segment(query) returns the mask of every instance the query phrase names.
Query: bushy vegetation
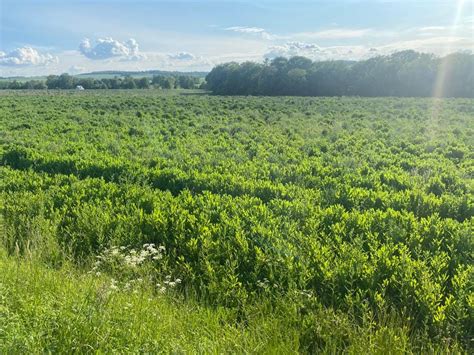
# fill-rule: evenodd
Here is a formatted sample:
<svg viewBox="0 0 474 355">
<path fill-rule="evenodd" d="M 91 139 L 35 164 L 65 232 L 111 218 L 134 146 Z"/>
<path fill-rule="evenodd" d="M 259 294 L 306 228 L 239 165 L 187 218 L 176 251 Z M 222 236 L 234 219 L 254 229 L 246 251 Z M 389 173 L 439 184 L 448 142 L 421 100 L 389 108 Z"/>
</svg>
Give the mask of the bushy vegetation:
<svg viewBox="0 0 474 355">
<path fill-rule="evenodd" d="M 230 95 L 285 95 L 308 96 L 353 96 L 376 97 L 385 96 L 408 97 L 430 97 L 434 94 L 445 97 L 474 97 L 474 54 L 464 53 L 454 53 L 442 58 L 429 54 L 419 53 L 409 50 L 386 56 L 379 56 L 357 62 L 345 61 L 313 61 L 303 57 L 295 57 L 288 59 L 279 57 L 262 64 L 247 62 L 240 64 L 233 62 L 216 66 L 206 77 L 207 88 L 217 94 Z M 435 88 L 441 87 L 442 91 L 436 92 Z"/>
<path fill-rule="evenodd" d="M 3 248 L 9 256 L 3 256 L 0 290 L 0 316 L 7 320 L 0 329 L 0 342 L 9 350 L 65 350 L 74 338 L 77 350 L 96 349 L 186 351 L 298 351 L 302 352 L 329 351 L 375 352 L 470 351 L 474 321 L 473 217 L 474 213 L 474 104 L 470 99 L 226 97 L 159 94 L 153 91 L 0 95 L 0 206 Z M 145 317 L 143 304 L 147 299 L 167 319 L 174 319 L 170 304 L 187 313 L 176 318 L 177 330 L 157 327 L 159 316 Z M 103 286 L 115 296 L 100 304 Z M 171 333 L 170 348 L 161 337 Z M 122 311 L 132 293 L 130 310 Z M 201 348 L 196 344 L 201 335 L 205 339 Z M 202 320 L 207 327 L 196 327 Z"/>
</svg>

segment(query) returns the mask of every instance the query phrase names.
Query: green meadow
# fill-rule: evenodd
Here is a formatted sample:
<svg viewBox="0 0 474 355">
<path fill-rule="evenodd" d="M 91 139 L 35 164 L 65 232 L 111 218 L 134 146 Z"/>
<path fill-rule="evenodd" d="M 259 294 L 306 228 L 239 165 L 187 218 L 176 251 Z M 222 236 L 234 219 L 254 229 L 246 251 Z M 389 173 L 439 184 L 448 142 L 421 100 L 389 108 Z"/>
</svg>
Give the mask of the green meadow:
<svg viewBox="0 0 474 355">
<path fill-rule="evenodd" d="M 2 92 L 0 102 L 0 353 L 341 353 L 471 353 L 474 343 L 474 99 L 318 97 L 274 97 L 216 96 L 183 91 L 163 93 L 157 90 L 99 91 Z"/>
</svg>

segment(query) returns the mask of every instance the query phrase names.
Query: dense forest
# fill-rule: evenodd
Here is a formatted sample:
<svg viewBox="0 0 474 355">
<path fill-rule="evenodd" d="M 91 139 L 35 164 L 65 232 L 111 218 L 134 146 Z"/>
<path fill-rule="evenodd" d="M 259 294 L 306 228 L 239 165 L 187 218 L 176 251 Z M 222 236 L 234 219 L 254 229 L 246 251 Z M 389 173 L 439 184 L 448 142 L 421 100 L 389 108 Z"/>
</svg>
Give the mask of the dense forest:
<svg viewBox="0 0 474 355">
<path fill-rule="evenodd" d="M 377 96 L 420 97 L 440 96 L 449 97 L 474 97 L 474 54 L 464 53 L 456 53 L 440 58 L 433 55 L 407 50 L 387 56 L 379 56 L 358 62 L 344 61 L 313 61 L 304 57 L 293 57 L 289 59 L 280 56 L 264 63 L 245 62 L 241 64 L 234 62 L 218 65 L 206 76 L 207 88 L 216 94 L 229 95 L 256 95 L 333 96 L 356 96 L 373 97 Z M 442 92 L 435 89 L 442 86 Z"/>
<path fill-rule="evenodd" d="M 145 77 L 139 78 L 135 78 L 131 76 L 107 78 L 76 77 L 66 73 L 59 75 L 49 75 L 46 80 L 10 81 L 0 81 L 0 89 L 17 90 L 67 89 L 75 89 L 78 85 L 85 89 L 147 89 L 152 88 L 173 89 L 177 88 L 186 89 L 193 89 L 197 88 L 201 85 L 202 79 L 193 74 L 187 75 L 155 75 L 151 78 Z"/>
</svg>

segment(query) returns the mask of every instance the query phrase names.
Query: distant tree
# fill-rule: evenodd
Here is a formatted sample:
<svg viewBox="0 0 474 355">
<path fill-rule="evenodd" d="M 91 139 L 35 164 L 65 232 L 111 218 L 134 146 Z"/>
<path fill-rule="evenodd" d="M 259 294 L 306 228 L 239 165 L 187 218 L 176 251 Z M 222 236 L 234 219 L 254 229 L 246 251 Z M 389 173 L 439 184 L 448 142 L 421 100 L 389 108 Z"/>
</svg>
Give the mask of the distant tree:
<svg viewBox="0 0 474 355">
<path fill-rule="evenodd" d="M 15 80 L 11 82 L 10 82 L 8 86 L 8 89 L 12 90 L 16 90 L 23 89 L 23 87 L 21 83 L 16 80 Z"/>
<path fill-rule="evenodd" d="M 95 80 L 91 78 L 82 78 L 78 80 L 77 80 L 75 84 L 78 85 L 82 86 L 83 88 L 88 90 L 90 89 L 94 89 L 96 85 Z"/>
<path fill-rule="evenodd" d="M 438 73 L 443 73 L 443 81 L 438 83 L 442 95 L 448 97 L 467 97 L 474 98 L 474 54 L 466 53 L 453 53 L 439 60 L 436 68 Z"/>
<path fill-rule="evenodd" d="M 44 80 L 32 80 L 21 82 L 15 80 L 13 81 L 4 80 L 0 81 L 0 89 L 10 89 L 14 90 L 23 89 L 73 89 L 77 86 L 81 86 L 85 89 L 89 90 L 94 89 L 146 89 L 150 88 L 150 82 L 155 87 L 159 87 L 171 89 L 177 86 L 188 89 L 195 88 L 201 84 L 201 79 L 190 75 L 182 75 L 177 78 L 173 76 L 157 75 L 153 77 L 151 81 L 148 77 L 138 78 L 134 78 L 130 76 L 123 78 L 116 77 L 112 78 L 97 79 L 88 77 L 76 77 L 65 73 L 59 76 L 55 75 L 50 75 Z"/>
<path fill-rule="evenodd" d="M 185 75 L 179 75 L 177 79 L 178 86 L 183 89 L 191 89 L 195 87 L 195 81 L 193 77 Z"/>
<path fill-rule="evenodd" d="M 130 76 L 127 77 L 126 76 L 122 82 L 121 87 L 123 89 L 136 89 L 136 83 L 134 79 Z"/>
<path fill-rule="evenodd" d="M 286 76 L 287 80 L 285 89 L 285 93 L 291 94 L 302 95 L 307 95 L 308 92 L 307 87 L 307 70 L 299 68 L 294 68 L 289 70 Z"/>
<path fill-rule="evenodd" d="M 34 90 L 39 90 L 46 89 L 47 87 L 45 82 L 40 80 L 30 80 L 25 83 L 25 89 Z"/>
<path fill-rule="evenodd" d="M 59 87 L 59 80 L 58 76 L 54 75 L 49 75 L 48 77 L 47 75 L 46 84 L 48 89 L 58 89 Z"/>
<path fill-rule="evenodd" d="M 74 78 L 70 75 L 66 73 L 64 73 L 60 75 L 58 79 L 58 87 L 61 89 L 72 89 L 74 86 Z"/>
<path fill-rule="evenodd" d="M 137 80 L 136 84 L 137 88 L 142 89 L 148 89 L 150 86 L 150 82 L 148 78 L 144 77 L 142 78 Z"/>
<path fill-rule="evenodd" d="M 164 89 L 171 89 L 175 88 L 175 85 L 176 81 L 174 77 L 163 77 L 162 81 L 161 82 L 161 87 Z"/>
<path fill-rule="evenodd" d="M 161 87 L 161 83 L 162 77 L 158 75 L 154 75 L 152 78 L 152 85 L 156 87 Z"/>
<path fill-rule="evenodd" d="M 455 53 L 440 59 L 433 55 L 407 50 L 384 56 L 379 56 L 358 62 L 348 61 L 327 61 L 313 62 L 309 59 L 299 56 L 290 58 L 278 57 L 260 64 L 248 62 L 240 64 L 233 62 L 216 65 L 206 77 L 206 88 L 217 94 L 234 95 L 301 95 L 324 96 L 358 95 L 363 96 L 431 96 L 435 87 L 439 86 L 437 94 L 450 97 L 474 97 L 474 54 L 464 53 Z"/>
</svg>

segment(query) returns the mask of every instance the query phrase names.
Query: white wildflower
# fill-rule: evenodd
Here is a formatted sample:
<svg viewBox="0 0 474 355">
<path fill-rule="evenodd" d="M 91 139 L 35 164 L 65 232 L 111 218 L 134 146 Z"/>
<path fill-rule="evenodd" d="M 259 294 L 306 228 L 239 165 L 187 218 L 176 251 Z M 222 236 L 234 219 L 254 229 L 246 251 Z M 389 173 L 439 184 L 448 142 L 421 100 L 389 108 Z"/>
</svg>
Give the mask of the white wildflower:
<svg viewBox="0 0 474 355">
<path fill-rule="evenodd" d="M 119 289 L 117 285 L 117 283 L 115 279 L 113 279 L 111 280 L 110 289 L 115 291 Z"/>
</svg>

